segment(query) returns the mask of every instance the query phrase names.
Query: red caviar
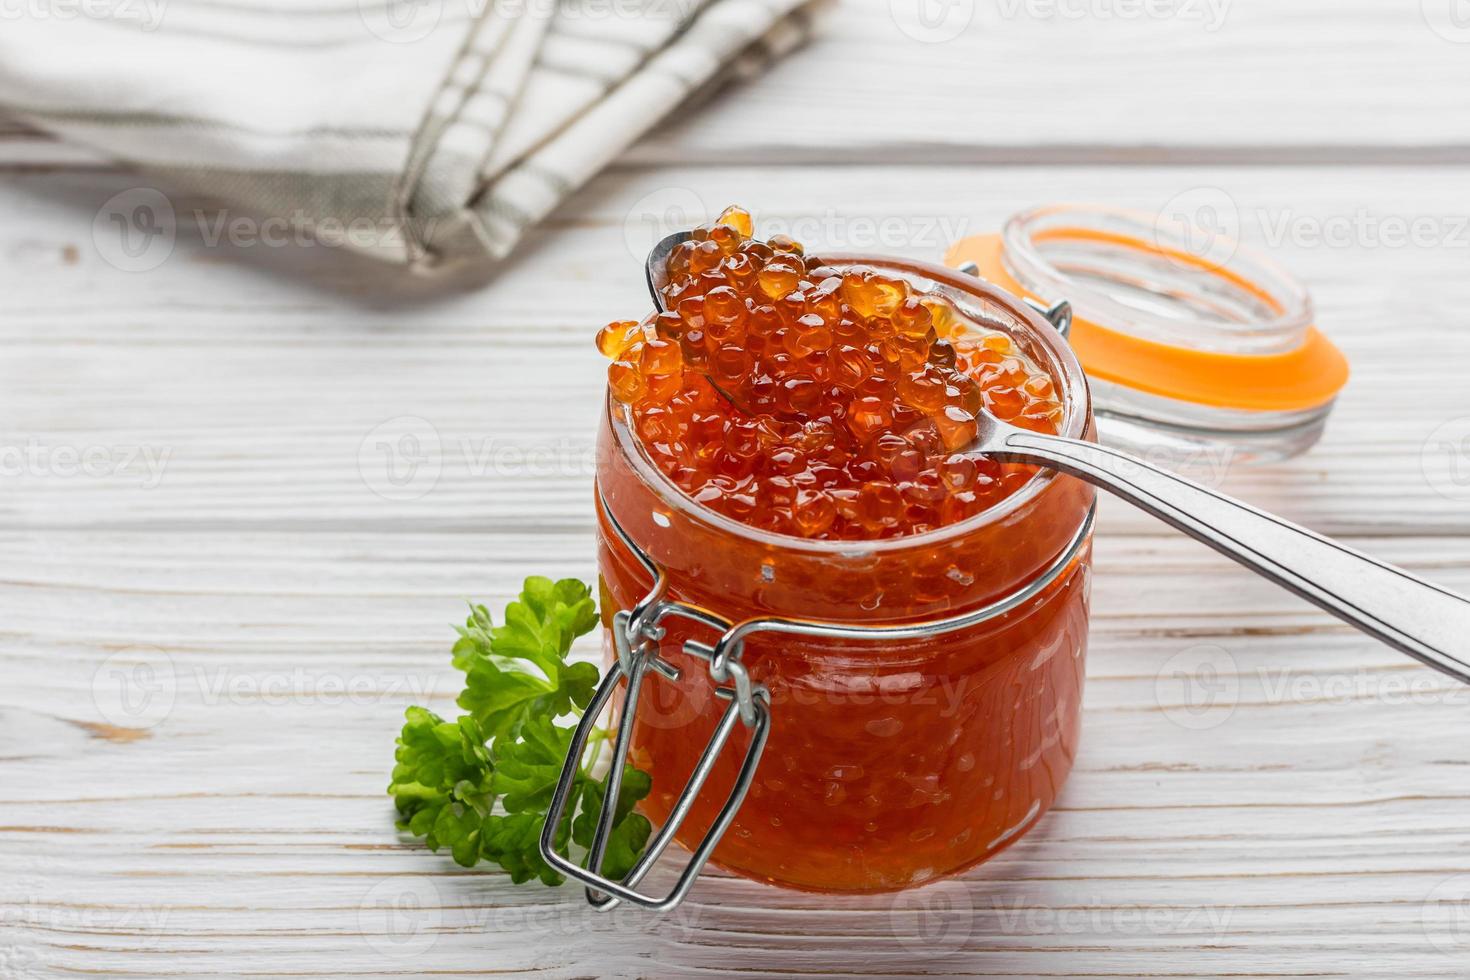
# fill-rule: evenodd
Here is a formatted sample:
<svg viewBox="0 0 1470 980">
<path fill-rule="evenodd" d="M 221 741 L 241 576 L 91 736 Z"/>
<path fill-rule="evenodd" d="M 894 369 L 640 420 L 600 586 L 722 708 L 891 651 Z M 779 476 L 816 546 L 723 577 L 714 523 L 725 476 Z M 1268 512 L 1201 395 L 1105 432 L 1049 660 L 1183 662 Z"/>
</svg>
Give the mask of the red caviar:
<svg viewBox="0 0 1470 980">
<path fill-rule="evenodd" d="M 648 569 L 619 539 L 623 533 L 659 568 L 665 598 L 712 611 L 734 623 L 774 616 L 871 627 L 929 623 L 1016 598 L 1005 610 L 964 629 L 906 639 L 863 640 L 757 633 L 746 638 L 740 662 L 769 693 L 770 737 L 750 789 L 712 861 L 758 880 L 820 891 L 885 891 L 927 882 L 990 858 L 1032 829 L 1057 798 L 1077 753 L 1088 616 L 1090 487 L 1071 478 L 1034 473 L 951 451 L 971 435 L 977 404 L 1031 427 L 1085 437 L 1092 432 L 1085 381 L 1066 345 L 1012 297 L 959 273 L 894 260 L 836 261 L 829 276 L 787 239 L 752 242 L 748 216 L 729 211 L 684 253 L 690 270 L 674 279 L 673 314 L 608 325 L 597 344 L 610 358 L 610 401 L 598 441 L 599 557 L 603 617 L 636 606 L 654 584 Z M 676 617 L 664 621 L 657 655 L 680 670 L 676 678 L 649 674 L 632 725 L 633 762 L 653 774 L 653 791 L 639 806 L 655 823 L 666 821 L 726 708 L 704 660 L 686 651 L 686 640 L 715 641 L 710 629 Z M 733 783 L 750 733 L 739 726 L 676 838 L 688 848 L 697 845 Z M 953 289 L 965 309 L 1007 331 L 982 330 L 942 299 L 908 285 L 924 278 Z M 705 379 L 708 372 L 743 405 L 759 400 L 761 410 L 738 410 Z"/>
<path fill-rule="evenodd" d="M 970 324 L 945 297 L 917 292 L 905 281 L 868 268 L 835 269 L 784 236 L 756 241 L 748 213 L 733 207 L 670 253 L 664 311 L 646 322 L 614 321 L 597 334 L 597 347 L 613 361 L 608 373 L 613 396 L 631 407 L 634 426 L 652 460 L 679 488 L 698 502 L 756 528 L 809 538 L 863 540 L 921 533 L 965 520 L 997 504 L 1030 481 L 1035 469 L 959 454 L 975 439 L 981 406 L 1005 421 L 1046 433 L 1057 432 L 1063 413 L 1051 379 L 1026 358 L 1007 334 Z"/>
</svg>

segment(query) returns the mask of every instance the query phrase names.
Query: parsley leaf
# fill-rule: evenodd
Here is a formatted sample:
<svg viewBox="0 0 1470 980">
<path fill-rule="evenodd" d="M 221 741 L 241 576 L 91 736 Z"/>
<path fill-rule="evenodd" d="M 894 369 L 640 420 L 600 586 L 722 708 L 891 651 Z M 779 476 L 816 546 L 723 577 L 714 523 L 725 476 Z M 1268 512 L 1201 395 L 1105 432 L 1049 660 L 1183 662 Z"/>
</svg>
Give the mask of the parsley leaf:
<svg viewBox="0 0 1470 980">
<path fill-rule="evenodd" d="M 488 819 L 483 844 L 483 852 L 486 859 L 501 866 L 509 873 L 514 883 L 520 884 L 537 877 L 546 885 L 555 886 L 563 883 L 565 878 L 544 862 L 539 851 L 539 840 L 544 824 L 544 814 L 528 812 L 501 816 L 496 814 Z M 569 834 L 559 829 L 557 840 L 558 851 L 565 851 Z"/>
<path fill-rule="evenodd" d="M 589 704 L 600 675 L 593 664 L 565 662 L 574 640 L 599 624 L 589 587 L 575 579 L 555 582 L 545 578 L 528 577 L 519 601 L 510 603 L 505 612 L 506 624 L 495 629 L 484 606 L 474 606 L 454 648 L 454 664 L 466 673 L 466 687 L 458 706 L 474 715 L 492 738 L 516 732 L 527 717 L 540 714 L 554 719 Z"/>
<path fill-rule="evenodd" d="M 390 789 L 402 819 L 398 826 L 424 838 L 431 851 L 448 846 L 456 862 L 470 868 L 479 858 L 481 825 L 491 808 L 493 769 L 489 752 L 478 724 L 468 715 L 451 724 L 424 708 L 410 706 L 398 744 Z"/>
<path fill-rule="evenodd" d="M 504 748 L 497 756 L 497 766 L 491 781 L 492 789 L 501 796 L 504 808 L 511 813 L 535 809 L 544 809 L 548 806 L 572 737 L 571 729 L 558 727 L 543 716 L 529 718 L 522 730 L 520 739 Z"/>
<path fill-rule="evenodd" d="M 424 708 L 410 707 L 399 739 L 389 791 L 401 817 L 399 827 L 421 838 L 434 851 L 447 847 L 457 863 L 470 868 L 483 859 L 503 867 L 517 884 L 536 878 L 551 886 L 564 879 L 541 858 L 538 841 L 575 726 L 557 725 L 559 718 L 579 715 L 588 706 L 600 676 L 594 664 L 566 662 L 574 640 L 599 624 L 590 588 L 579 581 L 528 577 L 519 598 L 505 609 L 504 623 L 497 627 L 485 606 L 473 604 L 452 653 L 454 665 L 465 673 L 465 687 L 456 704 L 467 713 L 450 723 Z M 602 872 L 620 878 L 634 865 L 652 833 L 648 820 L 632 810 L 651 788 L 649 775 L 626 765 Z M 589 848 L 607 783 L 589 773 L 593 764 L 585 758 L 575 773 L 569 807 L 555 835 L 558 849 Z M 599 746 L 607 734 L 597 729 L 591 742 Z"/>
<path fill-rule="evenodd" d="M 601 871 L 607 878 L 620 879 L 630 871 L 641 855 L 651 834 L 651 825 L 645 817 L 632 811 L 636 803 L 647 796 L 651 787 L 651 780 L 647 772 L 625 765 L 614 820 L 605 850 Z M 583 848 L 590 847 L 598 818 L 601 812 L 606 780 L 594 781 L 589 778 L 582 782 L 582 808 L 572 827 L 572 839 Z"/>
</svg>

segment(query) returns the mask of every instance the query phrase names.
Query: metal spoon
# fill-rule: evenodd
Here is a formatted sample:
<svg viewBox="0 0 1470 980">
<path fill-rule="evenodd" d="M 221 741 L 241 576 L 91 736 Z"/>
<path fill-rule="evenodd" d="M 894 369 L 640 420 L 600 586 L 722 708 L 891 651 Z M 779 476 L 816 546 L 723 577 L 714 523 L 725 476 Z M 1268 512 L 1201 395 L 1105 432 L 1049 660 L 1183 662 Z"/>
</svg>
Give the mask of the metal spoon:
<svg viewBox="0 0 1470 980">
<path fill-rule="evenodd" d="M 693 237 L 690 231 L 681 231 L 669 235 L 659 241 L 648 254 L 645 265 L 646 282 L 657 309 L 661 312 L 668 312 L 668 307 L 662 292 L 663 288 L 669 281 L 667 266 L 669 255 L 679 245 Z"/>
<path fill-rule="evenodd" d="M 1048 466 L 1109 491 L 1394 648 L 1465 683 L 1470 683 L 1470 600 L 1325 537 L 1118 450 L 1084 441 L 1033 432 L 1005 423 L 982 409 L 978 440 L 962 451 L 995 459 Z M 661 290 L 667 283 L 667 255 L 691 235 L 687 231 L 664 237 L 649 254 L 646 266 L 647 283 L 658 309 L 667 310 Z M 740 404 L 715 385 L 734 405 Z"/>
<path fill-rule="evenodd" d="M 982 412 L 979 439 L 963 451 L 1001 460 L 1045 465 L 1104 488 L 1379 640 L 1460 681 L 1470 683 L 1470 600 L 1330 539 L 1120 451 L 1092 443 L 1023 430 Z"/>
</svg>

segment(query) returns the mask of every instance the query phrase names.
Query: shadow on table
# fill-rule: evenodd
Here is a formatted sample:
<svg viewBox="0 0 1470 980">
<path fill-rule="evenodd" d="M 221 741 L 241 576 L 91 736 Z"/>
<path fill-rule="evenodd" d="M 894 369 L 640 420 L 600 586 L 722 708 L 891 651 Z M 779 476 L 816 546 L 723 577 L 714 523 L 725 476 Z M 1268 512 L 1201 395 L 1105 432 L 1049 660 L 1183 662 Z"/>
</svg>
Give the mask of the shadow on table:
<svg viewBox="0 0 1470 980">
<path fill-rule="evenodd" d="M 1054 947 L 1059 937 L 1053 923 L 1037 921 L 1036 914 L 1061 902 L 1054 884 L 1033 884 L 1043 875 L 1039 849 L 1026 842 L 962 876 L 901 893 L 860 896 L 819 895 L 774 888 L 708 869 L 685 903 L 662 915 L 627 905 L 599 914 L 585 905 L 581 889 L 569 883 L 561 889 L 511 888 L 483 879 L 457 898 L 482 907 L 481 937 L 493 943 L 512 933 L 577 975 L 659 977 L 733 974 L 835 976 L 942 976 L 1000 972 L 1026 973 L 1038 945 Z M 670 853 L 667 864 L 651 874 L 640 890 L 661 895 L 673 886 L 677 861 L 687 855 Z"/>
<path fill-rule="evenodd" d="M 441 275 L 420 275 L 297 228 L 289 218 L 261 216 L 204 196 L 176 189 L 153 175 L 107 172 L 58 171 L 11 177 L 7 211 L 30 216 L 33 227 L 20 244 L 9 247 L 8 264 L 47 262 L 93 265 L 101 274 L 120 274 L 162 283 L 172 278 L 197 282 L 208 267 L 237 266 L 234 278 L 253 273 L 276 289 L 294 289 L 308 296 L 314 293 L 374 310 L 422 308 L 478 289 L 515 271 L 522 259 L 518 253 L 492 269 L 464 268 Z M 533 251 L 543 236 L 532 230 L 521 251 Z"/>
</svg>

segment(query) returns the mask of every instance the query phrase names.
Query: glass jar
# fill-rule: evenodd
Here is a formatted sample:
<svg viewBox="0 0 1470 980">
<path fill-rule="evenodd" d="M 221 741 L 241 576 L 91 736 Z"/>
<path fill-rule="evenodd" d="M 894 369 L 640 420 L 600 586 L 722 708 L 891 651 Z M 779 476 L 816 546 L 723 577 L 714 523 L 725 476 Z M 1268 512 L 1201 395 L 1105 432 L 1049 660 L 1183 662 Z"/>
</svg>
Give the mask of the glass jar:
<svg viewBox="0 0 1470 980">
<path fill-rule="evenodd" d="M 757 630 L 742 641 L 741 663 L 751 679 L 768 690 L 769 737 L 744 799 L 712 857 L 721 868 L 776 885 L 828 892 L 870 892 L 905 888 L 965 869 L 998 853 L 1034 826 L 1060 793 L 1077 751 L 1087 632 L 1093 490 L 1079 481 L 1042 469 L 1017 493 L 968 521 L 921 535 L 870 542 L 809 540 L 759 531 L 699 505 L 681 493 L 646 457 L 621 405 L 609 398 L 598 443 L 600 605 L 611 637 L 616 611 L 635 609 L 653 587 L 656 568 L 664 597 L 735 624 L 768 619 L 837 625 L 855 635 L 830 636 Z M 712 644 L 718 633 L 690 617 L 665 618 L 651 641 L 678 679 L 647 673 L 633 714 L 630 762 L 652 774 L 652 791 L 640 808 L 657 825 L 668 821 L 730 702 L 716 693 L 709 662 L 689 652 L 685 642 Z M 946 295 L 979 327 L 1005 331 L 1054 380 L 1064 408 L 1063 435 L 1094 438 L 1088 387 L 1079 364 L 1058 332 L 1019 299 L 963 273 L 928 264 L 857 256 L 827 256 L 830 265 L 865 265 Z M 674 837 L 694 851 L 741 773 L 741 752 L 721 753 Z M 933 633 L 913 627 L 938 622 Z"/>
<path fill-rule="evenodd" d="M 1074 312 L 1071 342 L 1092 383 L 1102 441 L 1183 469 L 1216 468 L 1221 464 L 1270 462 L 1303 453 L 1320 438 L 1336 397 L 1349 376 L 1345 358 L 1315 326 L 1311 298 L 1305 287 L 1270 259 L 1227 238 L 1143 212 L 1091 206 L 1050 205 L 1018 213 L 1007 221 L 1000 234 L 966 239 L 952 247 L 946 259 L 1012 292 L 1048 305 L 1065 299 Z"/>
</svg>

